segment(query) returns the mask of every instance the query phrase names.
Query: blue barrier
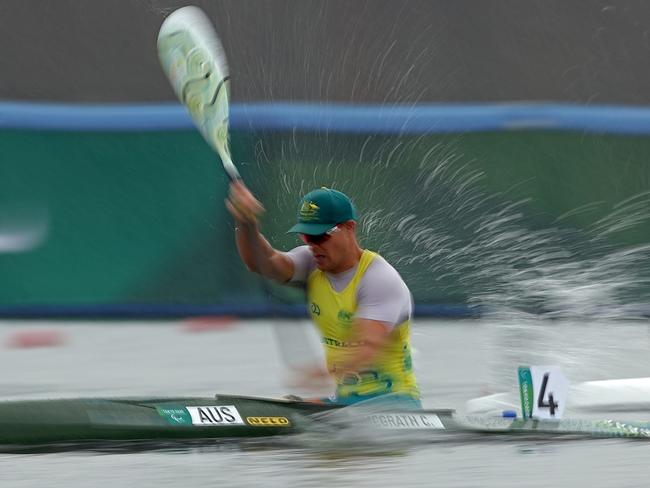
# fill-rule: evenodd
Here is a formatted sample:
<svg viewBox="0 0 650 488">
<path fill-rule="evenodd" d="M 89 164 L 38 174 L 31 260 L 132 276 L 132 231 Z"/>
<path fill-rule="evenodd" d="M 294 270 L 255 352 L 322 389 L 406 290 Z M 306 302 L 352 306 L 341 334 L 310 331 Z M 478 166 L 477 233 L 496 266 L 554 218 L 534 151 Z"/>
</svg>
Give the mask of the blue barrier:
<svg viewBox="0 0 650 488">
<path fill-rule="evenodd" d="M 265 318 L 272 317 L 295 318 L 308 318 L 305 304 L 291 305 L 268 303 L 248 303 L 246 304 L 190 305 L 178 304 L 117 304 L 95 305 L 37 305 L 15 306 L 0 306 L 0 318 L 19 318 L 24 319 L 47 318 L 103 318 L 107 319 L 136 318 L 174 318 L 208 316 L 223 316 L 230 315 L 245 318 Z M 461 318 L 477 317 L 481 315 L 481 309 L 465 305 L 439 304 L 437 305 L 416 305 L 414 315 L 418 317 Z"/>
<path fill-rule="evenodd" d="M 293 319 L 309 319 L 305 304 L 281 304 L 267 303 L 197 305 L 177 304 L 116 304 L 94 305 L 46 305 L 0 306 L 0 318 L 38 319 L 43 318 L 57 319 L 55 318 L 142 319 L 177 318 L 211 316 L 235 316 L 243 318 L 267 318 L 271 317 Z M 484 307 L 459 304 L 415 304 L 414 314 L 415 318 L 439 318 L 456 319 L 479 318 L 488 312 L 498 314 L 498 309 L 490 310 Z M 639 306 L 626 308 L 626 316 L 637 318 L 643 317 L 650 318 L 650 306 Z M 549 311 L 528 309 L 524 311 L 531 314 L 542 314 Z M 608 312 L 604 307 L 603 312 Z"/>
<path fill-rule="evenodd" d="M 582 106 L 555 104 L 434 104 L 410 106 L 378 106 L 273 103 L 269 104 L 233 104 L 231 108 L 231 126 L 235 129 L 267 131 L 295 130 L 352 133 L 416 134 L 530 130 L 552 130 L 631 135 L 650 135 L 650 107 L 598 106 Z M 0 129 L 119 132 L 194 130 L 194 126 L 184 107 L 177 103 L 155 104 L 122 104 L 100 105 L 11 102 L 0 102 Z M 306 317 L 304 305 L 288 306 L 270 303 L 240 305 L 121 304 L 65 306 L 0 306 L 0 317 L 140 317 L 170 317 L 208 315 L 237 315 L 247 317 L 281 316 L 288 317 Z M 470 317 L 480 315 L 482 310 L 464 305 L 427 304 L 416 306 L 415 315 L 439 317 Z M 644 310 L 643 315 L 650 317 L 650 310 Z"/>
<path fill-rule="evenodd" d="M 650 107 L 604 106 L 583 106 L 560 104 L 451 104 L 395 105 L 390 106 L 298 103 L 252 103 L 231 105 L 231 127 L 235 129 L 325 131 L 329 132 L 411 134 L 519 130 L 558 130 L 637 135 L 650 135 Z M 194 128 L 192 122 L 184 107 L 176 103 L 152 104 L 122 104 L 100 105 L 10 102 L 0 102 L 0 129 L 15 129 L 69 131 L 138 131 L 185 130 Z"/>
</svg>

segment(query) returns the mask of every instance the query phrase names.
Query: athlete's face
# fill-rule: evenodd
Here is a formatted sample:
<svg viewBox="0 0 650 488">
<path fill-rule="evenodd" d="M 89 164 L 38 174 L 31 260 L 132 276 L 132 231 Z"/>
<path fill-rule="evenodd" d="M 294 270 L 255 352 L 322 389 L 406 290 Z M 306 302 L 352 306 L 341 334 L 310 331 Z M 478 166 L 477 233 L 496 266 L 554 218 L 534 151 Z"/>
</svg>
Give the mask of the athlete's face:
<svg viewBox="0 0 650 488">
<path fill-rule="evenodd" d="M 314 236 L 300 235 L 309 247 L 315 259 L 317 267 L 323 271 L 334 273 L 344 271 L 341 267 L 350 260 L 347 255 L 350 251 L 350 243 L 354 241 L 354 222 L 345 222 L 336 226 L 325 234 Z"/>
</svg>

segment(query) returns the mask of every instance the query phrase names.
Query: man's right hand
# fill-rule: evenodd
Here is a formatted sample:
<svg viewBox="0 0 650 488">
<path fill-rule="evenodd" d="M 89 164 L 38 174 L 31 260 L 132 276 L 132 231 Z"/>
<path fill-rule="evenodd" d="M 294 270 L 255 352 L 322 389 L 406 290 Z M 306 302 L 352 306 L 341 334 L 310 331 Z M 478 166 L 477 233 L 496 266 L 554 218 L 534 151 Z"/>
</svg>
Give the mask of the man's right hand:
<svg viewBox="0 0 650 488">
<path fill-rule="evenodd" d="M 229 198 L 225 201 L 228 210 L 235 219 L 238 224 L 245 225 L 257 225 L 259 218 L 265 210 L 261 203 L 257 200 L 246 186 L 241 181 L 237 181 L 230 184 Z"/>
<path fill-rule="evenodd" d="M 239 254 L 249 271 L 255 272 L 283 284 L 290 280 L 293 275 L 294 269 L 293 261 L 283 253 L 273 248 L 260 231 L 258 224 L 259 218 L 266 211 L 262 205 L 242 182 L 238 181 L 230 184 L 229 198 L 225 201 L 226 207 L 235 219 L 239 232 L 235 232 L 236 242 Z"/>
</svg>

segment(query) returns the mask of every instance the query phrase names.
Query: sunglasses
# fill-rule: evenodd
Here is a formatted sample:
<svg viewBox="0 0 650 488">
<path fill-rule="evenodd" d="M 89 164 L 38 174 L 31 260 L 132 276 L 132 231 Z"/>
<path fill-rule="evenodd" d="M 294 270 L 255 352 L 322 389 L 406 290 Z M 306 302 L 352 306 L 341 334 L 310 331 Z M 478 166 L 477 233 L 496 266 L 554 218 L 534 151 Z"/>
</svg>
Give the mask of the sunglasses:
<svg viewBox="0 0 650 488">
<path fill-rule="evenodd" d="M 312 244 L 319 245 L 329 240 L 333 234 L 339 231 L 340 229 L 338 225 L 336 225 L 324 233 L 316 235 L 303 234 L 299 234 L 300 238 L 307 244 Z"/>
</svg>

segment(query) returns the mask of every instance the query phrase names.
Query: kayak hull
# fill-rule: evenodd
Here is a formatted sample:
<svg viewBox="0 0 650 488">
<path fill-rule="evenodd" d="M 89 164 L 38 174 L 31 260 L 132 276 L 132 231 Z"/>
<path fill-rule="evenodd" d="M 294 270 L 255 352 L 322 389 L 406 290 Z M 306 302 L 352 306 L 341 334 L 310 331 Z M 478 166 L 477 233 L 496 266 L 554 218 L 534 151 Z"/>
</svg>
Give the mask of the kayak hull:
<svg viewBox="0 0 650 488">
<path fill-rule="evenodd" d="M 174 398 L 94 398 L 10 401 L 0 402 L 0 448 L 6 451 L 21 446 L 61 445 L 113 441 L 144 441 L 151 442 L 205 440 L 238 438 L 258 438 L 299 433 L 316 426 L 321 432 L 360 427 L 376 430 L 421 431 L 428 440 L 443 440 L 445 433 L 480 435 L 515 435 L 533 437 L 621 437 L 650 439 L 650 424 L 609 420 L 572 419 L 543 420 L 481 416 L 456 417 L 453 410 L 401 410 L 353 406 L 345 407 L 329 404 L 224 395 L 212 397 Z"/>
<path fill-rule="evenodd" d="M 138 399 L 125 398 L 105 399 L 61 399 L 0 402 L 0 444 L 42 444 L 56 442 L 95 440 L 205 439 L 236 437 L 262 437 L 296 432 L 311 414 L 332 409 L 336 407 L 309 403 L 224 396 L 225 397 Z"/>
</svg>

